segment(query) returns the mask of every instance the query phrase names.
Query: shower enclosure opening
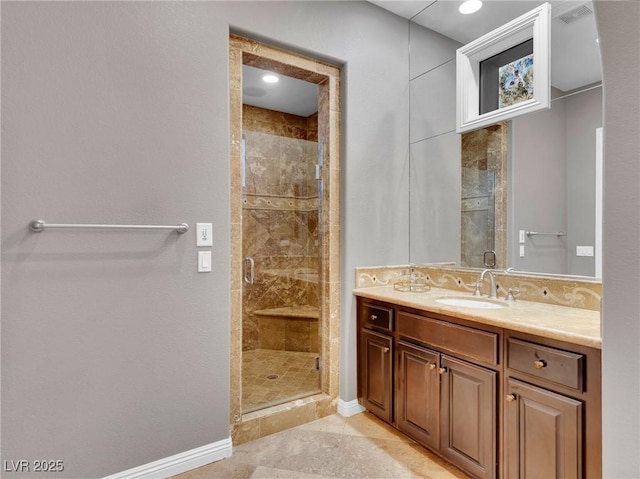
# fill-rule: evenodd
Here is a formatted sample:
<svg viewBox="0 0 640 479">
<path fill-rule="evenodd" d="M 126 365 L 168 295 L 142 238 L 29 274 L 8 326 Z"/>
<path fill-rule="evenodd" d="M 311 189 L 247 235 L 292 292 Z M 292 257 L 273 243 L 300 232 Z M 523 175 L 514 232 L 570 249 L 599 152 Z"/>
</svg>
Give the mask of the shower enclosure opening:
<svg viewBox="0 0 640 479">
<path fill-rule="evenodd" d="M 315 84 L 244 64 L 242 70 L 242 143 L 241 148 L 243 285 L 242 290 L 242 408 L 243 414 L 315 394 L 321 392 L 321 360 L 322 342 L 320 322 L 321 312 L 322 237 L 321 212 L 322 184 L 319 173 L 323 160 L 323 147 L 318 141 L 318 88 Z M 272 75 L 272 83 L 265 83 L 264 75 Z"/>
<path fill-rule="evenodd" d="M 494 267 L 500 269 L 506 268 L 506 227 L 507 129 L 506 123 L 500 123 L 495 125 L 461 134 L 461 233 L 460 266 L 477 268 Z"/>
</svg>

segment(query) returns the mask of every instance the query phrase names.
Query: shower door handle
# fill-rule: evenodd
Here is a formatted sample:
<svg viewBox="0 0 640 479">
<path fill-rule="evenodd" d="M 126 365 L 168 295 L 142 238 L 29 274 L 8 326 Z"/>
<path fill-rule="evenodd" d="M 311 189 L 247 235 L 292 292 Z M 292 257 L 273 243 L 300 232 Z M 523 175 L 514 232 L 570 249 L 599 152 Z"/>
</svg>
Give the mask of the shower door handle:
<svg viewBox="0 0 640 479">
<path fill-rule="evenodd" d="M 251 257 L 245 257 L 243 263 L 244 282 L 247 284 L 253 284 L 255 277 L 255 260 Z"/>
</svg>

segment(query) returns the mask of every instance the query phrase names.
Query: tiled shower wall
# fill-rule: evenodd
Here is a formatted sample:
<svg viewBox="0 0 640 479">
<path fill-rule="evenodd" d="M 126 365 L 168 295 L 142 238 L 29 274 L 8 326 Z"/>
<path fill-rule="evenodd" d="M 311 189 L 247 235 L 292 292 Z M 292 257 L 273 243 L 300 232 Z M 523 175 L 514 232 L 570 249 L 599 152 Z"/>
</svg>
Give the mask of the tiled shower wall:
<svg viewBox="0 0 640 479">
<path fill-rule="evenodd" d="M 496 267 L 505 268 L 507 263 L 506 252 L 506 238 L 507 128 L 506 123 L 501 123 L 461 135 L 462 190 L 461 213 L 461 267 L 484 267 L 483 251 L 490 249 L 496 252 Z M 487 172 L 494 175 L 492 192 L 490 191 L 486 178 Z M 494 241 L 488 242 L 490 234 Z"/>
<path fill-rule="evenodd" d="M 255 265 L 255 279 L 253 284 L 245 284 L 243 288 L 243 350 L 260 349 L 319 352 L 318 324 L 320 300 L 319 281 L 319 258 L 318 187 L 315 178 L 315 166 L 317 162 L 317 115 L 307 118 L 244 105 L 243 110 L 243 126 L 245 149 L 243 184 L 243 256 L 253 258 Z"/>
</svg>

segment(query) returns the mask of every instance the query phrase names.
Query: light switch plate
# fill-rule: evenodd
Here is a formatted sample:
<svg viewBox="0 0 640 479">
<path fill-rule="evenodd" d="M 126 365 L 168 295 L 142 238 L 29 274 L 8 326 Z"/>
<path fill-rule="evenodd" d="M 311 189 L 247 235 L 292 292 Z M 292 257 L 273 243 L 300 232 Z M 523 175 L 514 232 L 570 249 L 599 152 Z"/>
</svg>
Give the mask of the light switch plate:
<svg viewBox="0 0 640 479">
<path fill-rule="evenodd" d="M 198 251 L 198 272 L 212 272 L 211 259 L 211 251 Z"/>
<path fill-rule="evenodd" d="M 212 229 L 212 223 L 196 223 L 196 246 L 213 246 Z"/>
<path fill-rule="evenodd" d="M 594 250 L 593 246 L 576 246 L 576 256 L 585 256 L 590 257 L 594 256 Z"/>
</svg>

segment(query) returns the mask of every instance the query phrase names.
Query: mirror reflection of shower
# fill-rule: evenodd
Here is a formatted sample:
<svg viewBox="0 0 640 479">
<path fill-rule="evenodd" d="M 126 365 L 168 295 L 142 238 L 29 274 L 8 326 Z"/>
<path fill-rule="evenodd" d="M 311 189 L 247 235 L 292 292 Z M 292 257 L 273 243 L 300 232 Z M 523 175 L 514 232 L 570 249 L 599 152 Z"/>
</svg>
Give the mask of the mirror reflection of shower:
<svg viewBox="0 0 640 479">
<path fill-rule="evenodd" d="M 320 148 L 318 144 L 318 87 L 314 84 L 250 66 L 243 65 L 242 196 L 243 307 L 242 412 L 247 413 L 315 394 L 320 392 L 321 343 L 320 312 L 322 293 L 320 286 L 322 231 L 320 217 L 321 182 L 316 179 Z"/>
</svg>

